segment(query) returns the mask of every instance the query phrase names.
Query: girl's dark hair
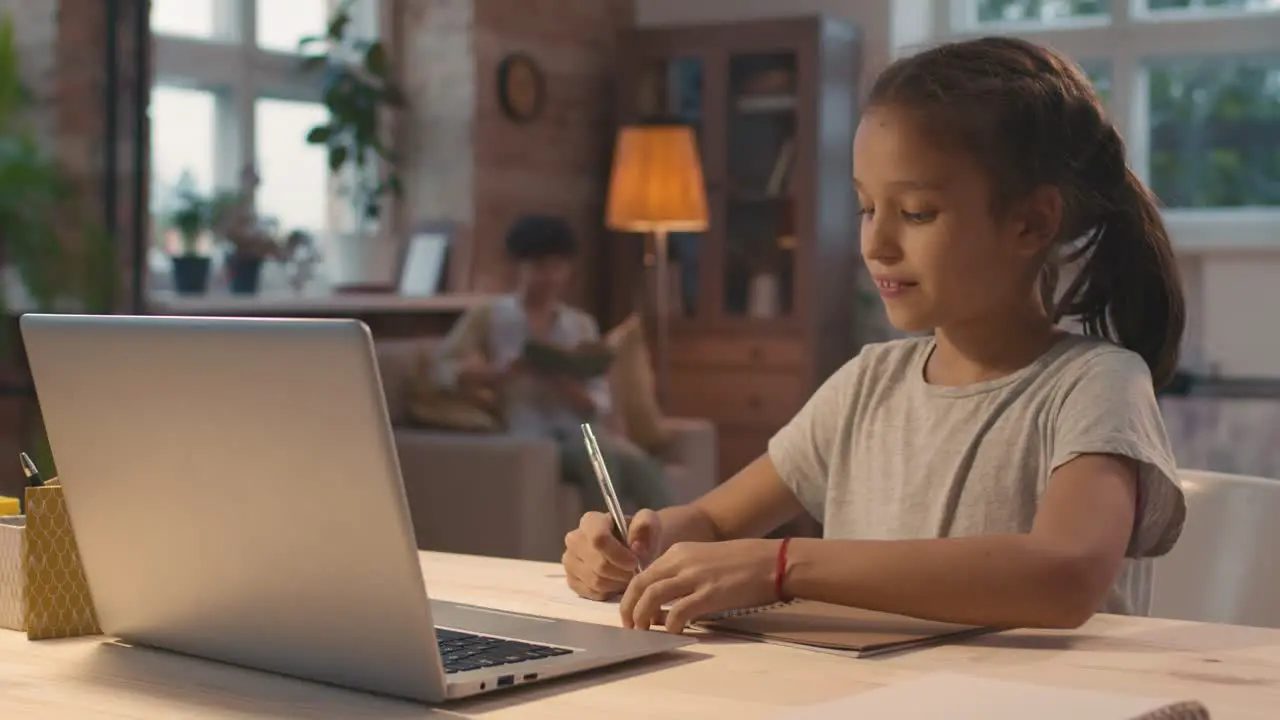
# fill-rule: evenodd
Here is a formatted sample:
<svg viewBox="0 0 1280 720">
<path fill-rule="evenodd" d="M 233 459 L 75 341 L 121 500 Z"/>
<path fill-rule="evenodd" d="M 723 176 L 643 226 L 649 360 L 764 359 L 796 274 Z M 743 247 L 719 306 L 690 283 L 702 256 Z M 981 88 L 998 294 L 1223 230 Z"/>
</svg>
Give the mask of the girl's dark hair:
<svg viewBox="0 0 1280 720">
<path fill-rule="evenodd" d="M 546 215 L 531 214 L 522 216 L 515 220 L 509 228 L 505 238 L 505 246 L 510 257 L 517 261 L 537 260 L 549 257 L 572 257 L 576 255 L 577 245 L 573 232 L 568 223 L 561 217 Z"/>
<path fill-rule="evenodd" d="M 870 106 L 893 106 L 918 115 L 932 135 L 968 152 L 989 172 L 997 211 L 1042 186 L 1056 186 L 1064 201 L 1061 230 L 1042 273 L 1042 296 L 1055 322 L 1065 317 L 1078 317 L 1086 333 L 1109 339 L 1139 354 L 1147 362 L 1157 389 L 1169 381 L 1176 369 L 1185 322 L 1184 296 L 1171 244 L 1153 195 L 1127 166 L 1124 144 L 1087 77 L 1074 64 L 1050 50 L 1016 38 L 988 37 L 941 45 L 895 62 L 879 76 L 870 94 Z M 1056 291 L 1060 267 L 1077 264 L 1078 272 L 1060 296 Z"/>
</svg>

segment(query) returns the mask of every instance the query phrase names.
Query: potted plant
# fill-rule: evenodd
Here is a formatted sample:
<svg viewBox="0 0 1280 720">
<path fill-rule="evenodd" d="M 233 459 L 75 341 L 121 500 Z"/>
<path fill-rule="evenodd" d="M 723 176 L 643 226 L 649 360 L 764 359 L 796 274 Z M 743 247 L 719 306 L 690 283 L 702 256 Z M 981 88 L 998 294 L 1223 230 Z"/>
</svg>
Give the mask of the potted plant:
<svg viewBox="0 0 1280 720">
<path fill-rule="evenodd" d="M 175 206 L 169 216 L 169 226 L 178 233 L 181 246 L 180 252 L 171 256 L 175 290 L 181 294 L 202 294 L 207 292 L 212 258 L 199 252 L 199 242 L 202 235 L 211 227 L 211 201 L 197 190 L 193 178 L 185 172 L 177 184 Z"/>
<path fill-rule="evenodd" d="M 320 75 L 323 101 L 329 115 L 327 121 L 309 129 L 305 142 L 326 147 L 330 171 L 339 178 L 340 191 L 350 201 L 352 226 L 347 232 L 336 233 L 334 247 L 344 258 L 339 264 L 348 273 L 350 282 L 337 284 L 367 284 L 379 274 L 370 261 L 372 240 L 378 233 L 386 195 L 402 193 L 393 153 L 382 139 L 380 109 L 398 110 L 405 107 L 404 95 L 393 78 L 386 49 L 380 41 L 351 37 L 353 0 L 345 0 L 332 15 L 324 35 L 303 38 L 298 46 L 305 56 L 301 66 L 303 72 Z"/>
<path fill-rule="evenodd" d="M 12 16 L 0 13 L 0 266 L 2 270 L 0 304 L 0 333 L 0 364 L 11 367 L 24 363 L 12 318 L 25 311 L 109 313 L 114 305 L 120 268 L 111 239 L 72 175 L 63 168 L 26 122 L 31 95 L 22 84 Z M 24 411 L 23 442 L 45 473 L 57 475 L 37 407 L 33 401 Z M 27 378 L 4 372 L 5 393 L 35 399 Z"/>
<path fill-rule="evenodd" d="M 253 294 L 258 291 L 262 266 L 267 260 L 286 260 L 285 248 L 277 238 L 274 222 L 260 218 L 252 207 L 252 198 L 258 182 L 256 172 L 249 166 L 243 173 L 241 190 L 225 190 L 216 194 L 210 205 L 213 226 L 221 241 L 229 246 L 226 262 L 230 292 L 237 294 Z"/>
<path fill-rule="evenodd" d="M 65 310 L 84 312 L 104 312 L 114 301 L 116 273 L 113 245 L 94 212 L 87 207 L 78 185 L 44 146 L 26 122 L 31 95 L 22 84 L 13 21 L 7 13 L 0 16 L 0 265 L 4 272 L 4 292 L 0 292 L 0 319 L 23 310 L 47 312 Z M 9 337 L 0 338 L 7 351 Z"/>
</svg>

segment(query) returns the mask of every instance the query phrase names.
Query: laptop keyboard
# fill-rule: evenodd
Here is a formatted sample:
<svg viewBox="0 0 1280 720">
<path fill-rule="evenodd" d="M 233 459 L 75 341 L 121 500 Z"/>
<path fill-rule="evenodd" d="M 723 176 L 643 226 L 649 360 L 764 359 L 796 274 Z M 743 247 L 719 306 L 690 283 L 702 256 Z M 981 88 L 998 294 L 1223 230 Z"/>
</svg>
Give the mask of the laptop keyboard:
<svg viewBox="0 0 1280 720">
<path fill-rule="evenodd" d="M 484 636 L 475 634 L 436 628 L 437 640 L 445 671 L 449 674 L 505 665 L 567 654 L 573 651 L 562 648 Z"/>
</svg>

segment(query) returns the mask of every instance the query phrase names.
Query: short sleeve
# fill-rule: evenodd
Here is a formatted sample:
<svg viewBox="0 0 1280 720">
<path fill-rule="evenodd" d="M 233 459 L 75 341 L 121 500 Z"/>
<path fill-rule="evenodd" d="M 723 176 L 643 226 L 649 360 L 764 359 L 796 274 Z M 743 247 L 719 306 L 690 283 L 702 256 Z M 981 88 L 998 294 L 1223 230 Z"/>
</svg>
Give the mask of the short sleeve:
<svg viewBox="0 0 1280 720">
<path fill-rule="evenodd" d="M 783 481 L 792 491 L 811 516 L 821 521 L 824 516 L 831 458 L 835 447 L 841 419 L 847 414 L 854 393 L 861 364 L 860 356 L 852 359 L 829 377 L 808 400 L 791 420 L 772 436 L 768 444 L 768 455 Z"/>
<path fill-rule="evenodd" d="M 1162 556 L 1171 549 L 1181 533 L 1186 513 L 1185 499 L 1178 483 L 1176 465 L 1156 398 L 1149 370 L 1140 356 L 1129 351 L 1111 350 L 1096 356 L 1083 365 L 1083 371 L 1067 392 L 1059 409 L 1053 433 L 1051 472 L 1076 457 L 1088 454 L 1107 454 L 1127 457 L 1139 462 L 1138 497 L 1134 529 L 1126 554 L 1134 558 Z"/>
</svg>

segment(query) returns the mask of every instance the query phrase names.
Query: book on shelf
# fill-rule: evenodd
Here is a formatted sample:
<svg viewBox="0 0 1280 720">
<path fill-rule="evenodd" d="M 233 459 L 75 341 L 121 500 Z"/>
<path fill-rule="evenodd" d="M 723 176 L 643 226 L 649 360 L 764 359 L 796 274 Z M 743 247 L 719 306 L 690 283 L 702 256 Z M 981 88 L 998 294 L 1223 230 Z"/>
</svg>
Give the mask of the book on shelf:
<svg viewBox="0 0 1280 720">
<path fill-rule="evenodd" d="M 781 144 L 772 170 L 766 186 L 766 194 L 770 196 L 781 195 L 789 191 L 790 178 L 795 156 L 795 143 L 793 137 L 787 139 Z"/>
</svg>

